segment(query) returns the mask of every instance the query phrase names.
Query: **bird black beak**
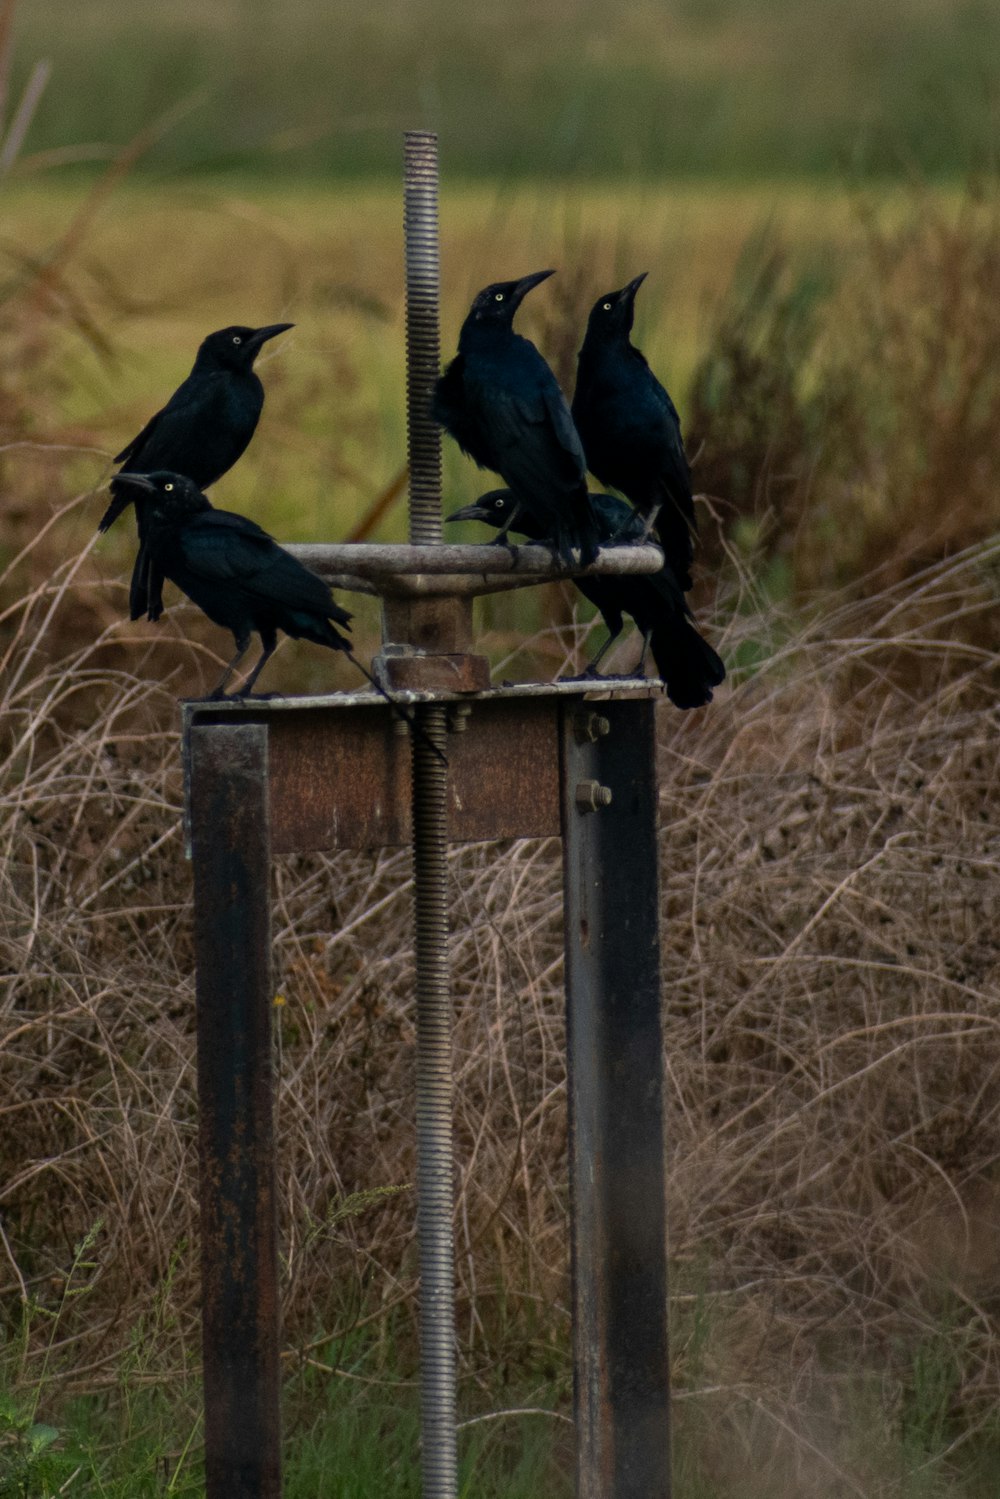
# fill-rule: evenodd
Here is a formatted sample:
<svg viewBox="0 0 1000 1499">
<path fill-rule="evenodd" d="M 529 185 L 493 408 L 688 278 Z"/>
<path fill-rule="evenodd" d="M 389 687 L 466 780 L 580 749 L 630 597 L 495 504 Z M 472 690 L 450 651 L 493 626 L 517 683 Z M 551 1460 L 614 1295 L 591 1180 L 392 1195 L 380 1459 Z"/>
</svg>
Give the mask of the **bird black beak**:
<svg viewBox="0 0 1000 1499">
<path fill-rule="evenodd" d="M 616 301 L 632 303 L 640 287 L 647 276 L 649 272 L 643 272 L 632 280 L 627 285 L 617 292 L 613 294 Z"/>
<path fill-rule="evenodd" d="M 487 514 L 479 501 L 458 509 L 444 518 L 447 523 L 462 521 L 483 521 L 487 519 Z"/>
<path fill-rule="evenodd" d="M 291 330 L 295 325 L 291 323 L 280 323 L 269 325 L 256 329 L 247 340 L 247 346 L 256 351 L 260 349 L 265 342 L 285 331 Z"/>
<path fill-rule="evenodd" d="M 156 485 L 145 475 L 131 472 L 117 474 L 110 482 L 113 489 L 124 486 L 141 490 L 148 493 L 158 493 Z"/>
<path fill-rule="evenodd" d="M 526 294 L 537 285 L 555 273 L 554 269 L 549 269 L 526 276 L 516 282 L 510 297 L 510 301 L 514 308 L 518 306 Z"/>
</svg>

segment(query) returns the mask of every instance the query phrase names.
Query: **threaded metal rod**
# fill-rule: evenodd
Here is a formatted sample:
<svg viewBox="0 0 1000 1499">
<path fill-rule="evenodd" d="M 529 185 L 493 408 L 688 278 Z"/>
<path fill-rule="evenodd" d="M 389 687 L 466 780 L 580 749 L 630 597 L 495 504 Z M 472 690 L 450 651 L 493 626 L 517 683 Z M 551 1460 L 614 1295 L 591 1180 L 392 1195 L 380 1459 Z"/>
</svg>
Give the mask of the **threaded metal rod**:
<svg viewBox="0 0 1000 1499">
<path fill-rule="evenodd" d="M 417 711 L 423 734 L 412 737 L 413 777 L 413 852 L 417 1018 L 417 1143 L 418 1229 L 421 1284 L 421 1375 L 423 1499 L 453 1499 L 457 1491 L 454 1302 L 452 1087 L 451 1029 L 452 1017 L 448 955 L 446 824 L 447 766 L 433 754 L 432 744 L 444 751 L 446 740 L 446 707 L 432 704 Z"/>
<path fill-rule="evenodd" d="M 430 132 L 407 132 L 405 138 L 404 223 L 406 270 L 407 417 L 409 469 L 409 540 L 415 544 L 435 543 L 442 540 L 441 499 L 441 432 L 430 413 L 430 401 L 440 365 L 439 302 L 440 281 L 437 195 L 438 177 L 437 136 Z"/>
<path fill-rule="evenodd" d="M 455 1499 L 457 1492 L 453 1212 L 454 1180 L 452 1117 L 451 999 L 448 952 L 446 707 L 433 704 L 415 710 L 420 732 L 412 734 L 413 862 L 417 1026 L 417 1164 L 420 1303 L 422 1463 L 423 1499 Z M 441 541 L 441 435 L 430 414 L 430 398 L 439 368 L 439 272 L 437 230 L 437 139 L 427 132 L 409 132 L 405 144 L 405 215 L 408 449 L 410 466 L 409 531 L 411 544 L 433 544 Z"/>
</svg>

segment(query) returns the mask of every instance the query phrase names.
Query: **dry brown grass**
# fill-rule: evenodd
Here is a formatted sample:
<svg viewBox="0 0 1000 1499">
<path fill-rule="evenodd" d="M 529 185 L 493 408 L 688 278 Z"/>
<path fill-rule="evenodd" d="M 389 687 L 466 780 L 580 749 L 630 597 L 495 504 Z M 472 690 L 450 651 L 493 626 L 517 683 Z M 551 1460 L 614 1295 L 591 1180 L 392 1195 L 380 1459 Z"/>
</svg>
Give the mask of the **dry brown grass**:
<svg viewBox="0 0 1000 1499">
<path fill-rule="evenodd" d="M 996 866 L 1000 850 L 996 576 L 1000 544 L 980 545 L 871 601 L 829 608 L 809 627 L 734 609 L 727 654 L 755 647 L 764 663 L 699 716 L 662 712 L 663 924 L 669 1101 L 669 1211 L 677 1309 L 674 1361 L 684 1420 L 726 1428 L 719 1473 L 751 1449 L 763 1477 L 820 1494 L 831 1462 L 865 1483 L 871 1456 L 850 1455 L 851 1391 L 873 1378 L 887 1424 L 904 1405 L 916 1351 L 942 1335 L 955 1363 L 947 1413 L 974 1433 L 1000 1396 L 997 1266 L 1000 1028 Z M 40 1308 L 60 1312 L 56 1369 L 77 1389 L 115 1382 L 123 1354 L 141 1326 L 152 1378 L 180 1370 L 197 1346 L 192 991 L 188 879 L 180 848 L 180 792 L 172 704 L 163 689 L 106 664 L 100 641 L 53 665 L 30 649 L 87 601 L 72 582 L 39 596 L 14 658 L 3 710 L 3 982 L 0 1041 L 3 1298 L 33 1306 L 22 1371 L 29 1378 L 52 1331 Z M 411 965 L 407 853 L 286 859 L 275 869 L 281 1215 L 287 1345 L 332 1366 L 361 1319 L 377 1348 L 386 1333 L 405 1364 L 414 1309 L 411 1194 L 413 1170 Z M 565 1112 L 559 862 L 552 842 L 454 850 L 459 1322 L 464 1372 L 488 1384 L 514 1369 L 564 1378 L 566 1331 Z M 84 1297 L 64 1297 L 75 1242 L 100 1221 Z"/>
</svg>

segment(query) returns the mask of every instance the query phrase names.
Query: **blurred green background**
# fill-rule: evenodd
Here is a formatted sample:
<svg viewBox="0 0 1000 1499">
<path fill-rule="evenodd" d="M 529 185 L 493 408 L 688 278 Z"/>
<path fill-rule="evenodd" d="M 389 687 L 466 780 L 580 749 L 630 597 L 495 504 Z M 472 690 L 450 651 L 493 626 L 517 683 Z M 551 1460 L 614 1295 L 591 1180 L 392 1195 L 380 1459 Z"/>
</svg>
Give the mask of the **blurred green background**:
<svg viewBox="0 0 1000 1499">
<path fill-rule="evenodd" d="M 597 180 L 622 177 L 951 174 L 990 158 L 996 116 L 1000 7 L 985 0 L 654 0 L 624 6 L 612 0 L 511 0 L 506 6 L 453 0 L 394 0 L 375 6 L 355 0 L 163 0 L 152 6 L 124 6 L 116 0 L 36 0 L 20 8 L 16 26 L 20 78 L 39 56 L 52 60 L 52 78 L 32 131 L 32 150 L 79 152 L 127 139 L 185 96 L 198 101 L 146 160 L 145 169 L 200 170 L 252 166 L 257 173 L 395 174 L 402 127 L 436 128 L 446 141 L 446 167 L 453 176 L 496 179 L 551 174 Z"/>
</svg>

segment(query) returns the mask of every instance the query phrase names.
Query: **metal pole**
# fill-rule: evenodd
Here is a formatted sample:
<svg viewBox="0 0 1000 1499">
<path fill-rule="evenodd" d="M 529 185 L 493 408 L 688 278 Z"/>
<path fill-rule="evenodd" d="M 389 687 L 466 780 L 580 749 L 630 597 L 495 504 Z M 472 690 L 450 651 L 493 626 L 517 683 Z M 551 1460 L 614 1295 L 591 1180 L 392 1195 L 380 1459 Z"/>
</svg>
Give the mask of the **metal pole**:
<svg viewBox="0 0 1000 1499">
<path fill-rule="evenodd" d="M 195 923 L 205 1432 L 206 1499 L 281 1499 L 280 1378 L 273 1086 L 271 955 L 269 892 L 270 864 L 266 725 L 196 726 L 190 732 L 190 817 Z"/>
<path fill-rule="evenodd" d="M 670 1499 L 669 1377 L 663 1097 L 664 1073 L 660 996 L 654 704 L 620 701 L 564 708 L 561 763 L 566 957 L 574 1361 L 578 1499 Z"/>
<path fill-rule="evenodd" d="M 453 1212 L 454 1174 L 452 1124 L 451 998 L 448 959 L 446 710 L 443 705 L 428 705 L 416 711 L 422 734 L 412 735 L 413 855 L 417 1034 L 417 1173 L 420 1276 L 422 1466 L 424 1499 L 455 1499 L 457 1492 Z M 439 369 L 437 199 L 437 138 L 431 133 L 409 132 L 405 144 L 405 232 L 407 319 L 407 398 L 411 542 L 432 544 L 441 540 L 441 488 L 440 432 L 430 416 L 430 396 Z"/>
</svg>

